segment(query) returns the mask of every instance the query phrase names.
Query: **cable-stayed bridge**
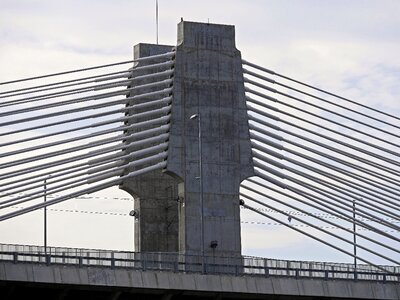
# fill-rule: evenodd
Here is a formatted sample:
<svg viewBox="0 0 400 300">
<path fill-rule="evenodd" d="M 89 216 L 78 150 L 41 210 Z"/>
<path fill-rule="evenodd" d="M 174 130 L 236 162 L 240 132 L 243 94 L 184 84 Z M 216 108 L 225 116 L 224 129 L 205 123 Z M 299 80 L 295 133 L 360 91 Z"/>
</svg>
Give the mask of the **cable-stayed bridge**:
<svg viewBox="0 0 400 300">
<path fill-rule="evenodd" d="M 178 297 L 188 292 L 203 296 L 233 297 L 241 295 L 309 296 L 334 298 L 397 299 L 400 295 L 398 284 L 400 279 L 399 190 L 400 117 L 343 97 L 273 71 L 241 57 L 235 46 L 234 26 L 181 22 L 178 26 L 178 46 L 139 44 L 134 48 L 134 60 L 1 83 L 0 102 L 0 217 L 1 221 L 118 185 L 134 197 L 135 237 L 136 253 L 48 248 L 34 248 L 3 245 L 2 257 L 4 261 L 3 282 L 11 282 L 21 289 L 18 282 L 32 281 L 17 272 L 18 268 L 32 268 L 28 262 L 45 262 L 32 272 L 46 273 L 37 283 L 50 284 L 115 285 L 122 289 L 112 296 L 123 299 L 126 287 L 156 291 L 171 289 L 177 292 L 163 296 Z M 354 265 L 279 261 L 241 256 L 240 207 L 248 212 L 301 233 L 354 259 Z M 161 288 L 156 275 L 153 287 L 145 285 L 142 273 L 141 282 L 120 283 L 115 276 L 114 269 L 124 273 L 132 269 L 142 272 L 174 272 L 179 283 L 182 275 L 195 283 L 205 276 L 224 276 L 207 280 L 255 281 L 238 291 L 232 283 L 211 288 L 170 283 Z M 95 266 L 100 268 L 88 281 L 76 281 L 67 274 L 61 281 L 47 273 L 63 272 L 59 265 L 73 269 Z M 299 287 L 311 280 L 317 285 L 333 285 L 324 289 Z M 275 288 L 259 290 L 258 285 L 272 284 Z M 346 289 L 339 287 L 345 281 Z"/>
</svg>

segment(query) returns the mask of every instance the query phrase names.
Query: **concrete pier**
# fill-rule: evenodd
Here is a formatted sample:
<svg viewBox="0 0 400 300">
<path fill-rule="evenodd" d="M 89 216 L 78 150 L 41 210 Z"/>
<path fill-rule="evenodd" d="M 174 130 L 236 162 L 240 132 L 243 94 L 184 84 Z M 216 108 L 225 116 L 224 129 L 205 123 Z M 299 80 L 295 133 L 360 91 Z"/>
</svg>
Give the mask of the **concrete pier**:
<svg viewBox="0 0 400 300">
<path fill-rule="evenodd" d="M 179 213 L 179 251 L 188 255 L 201 253 L 201 218 L 203 218 L 204 232 L 204 251 L 205 255 L 228 256 L 240 256 L 241 252 L 239 193 L 240 182 L 253 174 L 251 150 L 240 53 L 235 47 L 235 35 L 234 26 L 184 22 L 178 23 L 178 45 L 176 49 L 176 59 L 170 141 L 167 172 L 172 173 L 183 179 L 180 192 L 183 197 Z M 202 153 L 199 153 L 199 143 L 202 143 Z M 201 128 L 201 140 L 199 140 L 199 124 Z M 194 114 L 202 118 L 191 119 Z M 202 169 L 202 179 L 200 175 L 200 164 Z M 201 196 L 203 200 L 203 209 L 201 205 Z M 201 155 L 202 163 L 198 163 Z"/>
<path fill-rule="evenodd" d="M 166 174 L 161 171 L 157 170 L 126 181 L 119 187 L 131 194 L 134 198 L 135 223 L 134 232 L 134 247 L 135 251 L 148 252 L 178 252 L 178 204 L 177 200 L 178 196 L 178 181 L 174 178 Z M 146 57 L 166 53 L 172 51 L 173 47 L 165 45 L 141 44 L 134 45 L 134 59 Z M 160 67 L 149 70 L 133 70 L 133 77 L 165 71 L 166 67 Z M 159 77 L 155 79 L 145 79 L 137 80 L 132 83 L 132 87 L 143 85 L 151 82 L 160 81 L 169 77 Z M 139 100 L 131 101 L 127 107 L 148 101 L 156 100 L 166 96 L 154 96 Z M 134 65 L 138 67 L 165 62 L 165 58 L 148 62 L 144 61 Z M 161 107 L 154 106 L 146 109 L 131 109 L 127 115 L 133 115 Z M 153 92 L 155 88 L 144 88 L 130 93 L 130 97 L 148 92 Z M 135 118 L 125 123 L 128 125 L 146 120 L 146 118 Z M 128 153 L 142 148 L 136 148 L 126 152 Z M 128 134 L 136 132 L 135 130 L 128 132 Z M 173 69 L 172 65 L 166 69 Z"/>
<path fill-rule="evenodd" d="M 185 22 L 180 22 L 178 26 L 178 39 L 176 48 L 171 121 L 167 166 L 165 173 L 155 172 L 124 182 L 121 188 L 135 196 L 135 211 L 139 212 L 135 230 L 135 251 L 176 251 L 190 255 L 227 256 L 241 256 L 241 248 L 239 198 L 239 188 L 241 181 L 253 175 L 253 168 L 240 52 L 235 48 L 235 35 L 234 26 Z M 135 57 L 142 57 L 171 51 L 172 46 L 140 44 L 135 47 Z M 191 120 L 192 115 L 198 116 Z M 138 113 L 132 110 L 131 114 Z"/>
</svg>

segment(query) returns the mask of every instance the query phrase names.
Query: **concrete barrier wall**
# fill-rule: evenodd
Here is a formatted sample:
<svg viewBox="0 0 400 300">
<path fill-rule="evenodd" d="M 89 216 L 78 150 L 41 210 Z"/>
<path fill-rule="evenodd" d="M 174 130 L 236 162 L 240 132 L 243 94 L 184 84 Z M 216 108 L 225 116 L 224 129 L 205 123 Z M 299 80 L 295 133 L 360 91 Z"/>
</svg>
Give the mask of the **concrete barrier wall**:
<svg viewBox="0 0 400 300">
<path fill-rule="evenodd" d="M 9 282 L 23 282 L 28 284 L 37 283 L 55 285 L 74 285 L 84 287 L 99 287 L 128 288 L 153 291 L 167 291 L 192 292 L 197 294 L 216 293 L 229 294 L 254 296 L 267 295 L 294 296 L 302 296 L 361 299 L 400 299 L 400 285 L 396 283 L 386 283 L 362 281 L 309 279 L 300 279 L 280 277 L 262 277 L 215 275 L 189 274 L 166 272 L 143 271 L 124 269 L 117 269 L 93 267 L 80 267 L 57 265 L 47 266 L 43 264 L 0 262 L 0 281 L 3 285 Z"/>
</svg>

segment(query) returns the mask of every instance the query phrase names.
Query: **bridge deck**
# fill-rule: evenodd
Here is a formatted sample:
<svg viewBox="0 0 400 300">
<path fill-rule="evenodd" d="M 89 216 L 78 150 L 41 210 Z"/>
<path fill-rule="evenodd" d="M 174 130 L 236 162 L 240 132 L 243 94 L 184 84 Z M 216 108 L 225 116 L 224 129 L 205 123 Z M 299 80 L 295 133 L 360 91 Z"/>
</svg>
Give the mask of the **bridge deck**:
<svg viewBox="0 0 400 300">
<path fill-rule="evenodd" d="M 272 276 L 268 277 L 254 276 L 240 276 L 188 273 L 178 273 L 165 271 L 135 270 L 127 268 L 114 268 L 83 266 L 51 265 L 28 263 L 0 262 L 0 290 L 4 296 L 7 292 L 14 296 L 9 299 L 16 299 L 23 293 L 35 293 L 40 294 L 42 299 L 44 295 L 66 294 L 67 299 L 79 299 L 90 295 L 89 299 L 123 299 L 131 295 L 141 295 L 146 299 L 160 299 L 174 296 L 174 299 L 184 299 L 191 296 L 210 297 L 218 297 L 226 299 L 244 298 L 249 299 L 311 299 L 315 297 L 326 299 L 400 299 L 400 284 L 392 282 L 386 282 L 339 280 L 333 280 Z"/>
<path fill-rule="evenodd" d="M 94 299 L 123 299 L 131 294 L 142 295 L 146 299 L 173 296 L 180 299 L 191 296 L 230 298 L 238 298 L 257 299 L 261 297 L 279 297 L 274 299 L 313 299 L 307 297 L 322 297 L 328 299 L 400 299 L 400 276 L 383 274 L 369 266 L 359 265 L 355 271 L 351 264 L 340 264 L 275 260 L 254 257 L 230 258 L 206 257 L 203 262 L 200 257 L 179 255 L 172 253 L 143 253 L 49 247 L 45 254 L 43 247 L 35 246 L 0 245 L 0 291 L 2 295 L 9 294 L 17 300 L 22 294 L 41 293 L 45 295 L 64 294 L 77 300 L 87 294 Z M 392 272 L 397 270 L 393 267 Z"/>
</svg>

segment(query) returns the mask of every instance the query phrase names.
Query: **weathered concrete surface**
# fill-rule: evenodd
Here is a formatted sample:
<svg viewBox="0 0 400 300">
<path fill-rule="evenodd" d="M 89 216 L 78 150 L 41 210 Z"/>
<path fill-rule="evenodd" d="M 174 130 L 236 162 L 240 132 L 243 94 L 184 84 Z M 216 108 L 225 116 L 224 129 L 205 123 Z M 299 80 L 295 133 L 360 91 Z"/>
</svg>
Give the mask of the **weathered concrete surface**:
<svg viewBox="0 0 400 300">
<path fill-rule="evenodd" d="M 353 299 L 388 299 L 392 300 L 400 299 L 400 285 L 393 283 L 385 283 L 361 281 L 309 279 L 301 279 L 278 277 L 257 277 L 243 276 L 239 277 L 222 275 L 208 275 L 165 272 L 141 271 L 126 269 L 115 269 L 95 267 L 82 267 L 54 265 L 48 266 L 39 264 L 0 262 L 0 287 L 12 282 L 23 283 L 28 285 L 37 284 L 50 284 L 53 290 L 60 284 L 64 289 L 77 284 L 81 290 L 87 287 L 112 287 L 113 291 L 124 290 L 145 291 L 163 293 L 167 292 L 181 294 L 206 295 L 211 293 L 221 295 L 230 295 L 229 298 L 244 296 L 249 299 L 271 296 L 286 296 L 292 299 L 301 299 L 299 297 L 312 297 L 332 299 L 348 298 Z"/>
<path fill-rule="evenodd" d="M 178 26 L 178 45 L 176 49 L 176 58 L 174 82 L 174 93 L 171 117 L 171 125 L 167 172 L 174 174 L 183 179 L 178 192 L 182 197 L 179 213 L 179 252 L 191 255 L 201 255 L 201 214 L 200 195 L 203 194 L 204 248 L 206 255 L 225 256 L 241 256 L 241 246 L 239 200 L 239 187 L 241 181 L 253 175 L 253 168 L 246 107 L 241 59 L 240 53 L 235 47 L 235 32 L 233 26 L 186 22 L 181 22 Z M 199 178 L 199 134 L 198 119 L 193 120 L 189 118 L 195 114 L 201 115 L 202 153 L 202 180 L 203 188 L 201 193 Z M 218 245 L 214 250 L 210 246 L 212 241 L 217 241 Z"/>
<path fill-rule="evenodd" d="M 170 251 L 199 256 L 203 247 L 205 255 L 216 256 L 241 257 L 241 247 L 239 199 L 239 187 L 241 181 L 253 175 L 253 168 L 240 52 L 235 47 L 235 35 L 234 26 L 186 22 L 181 22 L 178 26 L 178 44 L 176 48 L 170 135 L 166 173 L 154 172 L 127 181 L 120 187 L 133 195 L 135 199 L 135 209 L 140 213 L 135 228 L 135 250 L 143 252 Z M 134 47 L 135 58 L 148 56 L 171 51 L 172 46 L 140 44 Z M 200 188 L 199 169 L 199 128 L 197 120 L 189 120 L 192 114 L 201 115 L 202 151 L 202 192 Z M 201 241 L 201 223 L 203 219 L 204 225 L 204 243 L 202 248 Z M 218 247 L 211 248 L 211 241 L 217 241 Z M 203 211 L 200 204 L 200 195 L 203 195 Z M 141 111 L 132 110 L 132 115 Z M 142 81 L 134 84 L 142 84 L 148 82 Z"/>
<path fill-rule="evenodd" d="M 176 200 L 178 197 L 178 180 L 158 170 L 125 181 L 120 188 L 131 194 L 134 198 L 134 210 L 139 214 L 135 221 L 134 234 L 135 251 L 146 252 L 178 252 L 178 203 Z M 173 46 L 163 45 L 145 44 L 141 43 L 134 46 L 134 58 L 141 58 L 166 53 L 172 51 Z M 140 71 L 133 71 L 133 76 L 140 76 L 158 72 L 165 71 L 166 67 L 160 67 L 155 69 Z M 159 77 L 155 79 L 143 79 L 134 81 L 132 86 L 137 86 L 161 80 L 168 79 L 168 77 Z M 129 106 L 166 97 L 169 95 L 160 95 L 130 102 Z M 136 95 L 163 89 L 163 87 L 142 89 L 129 93 L 131 97 Z M 154 106 L 144 109 L 134 109 L 130 110 L 128 115 L 132 115 L 163 107 L 161 106 Z M 148 62 L 141 62 L 137 64 L 138 67 L 167 61 L 165 59 L 155 60 Z M 125 123 L 128 125 L 146 120 L 148 118 L 137 118 Z M 135 148 L 125 152 L 129 153 L 142 148 Z M 140 131 L 138 130 L 130 130 L 128 134 Z"/>
</svg>

